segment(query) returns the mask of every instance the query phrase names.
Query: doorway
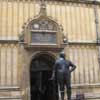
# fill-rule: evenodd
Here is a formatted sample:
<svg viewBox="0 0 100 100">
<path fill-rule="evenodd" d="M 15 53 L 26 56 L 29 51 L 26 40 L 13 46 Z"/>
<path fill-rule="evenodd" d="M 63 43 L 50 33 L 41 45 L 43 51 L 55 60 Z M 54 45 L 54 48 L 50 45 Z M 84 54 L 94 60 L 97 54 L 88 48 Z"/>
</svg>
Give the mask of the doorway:
<svg viewBox="0 0 100 100">
<path fill-rule="evenodd" d="M 31 100 L 57 100 L 57 94 L 56 83 L 55 81 L 51 81 L 50 79 L 52 75 L 53 68 L 55 60 L 53 57 L 47 54 L 38 54 L 40 55 L 36 55 L 32 61 L 31 63 L 30 70 L 30 79 L 31 95 Z"/>
</svg>

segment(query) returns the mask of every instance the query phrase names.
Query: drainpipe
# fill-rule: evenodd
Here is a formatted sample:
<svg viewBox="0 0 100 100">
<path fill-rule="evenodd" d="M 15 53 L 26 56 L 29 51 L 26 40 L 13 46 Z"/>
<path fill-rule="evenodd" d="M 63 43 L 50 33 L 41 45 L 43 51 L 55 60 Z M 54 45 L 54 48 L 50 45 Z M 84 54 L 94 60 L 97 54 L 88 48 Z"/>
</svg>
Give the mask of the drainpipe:
<svg viewBox="0 0 100 100">
<path fill-rule="evenodd" d="M 98 51 L 98 57 L 99 67 L 100 69 L 100 42 L 99 29 L 99 25 L 98 12 L 96 6 L 96 0 L 92 1 L 94 2 L 94 10 L 95 20 L 96 32 L 97 39 Z"/>
</svg>

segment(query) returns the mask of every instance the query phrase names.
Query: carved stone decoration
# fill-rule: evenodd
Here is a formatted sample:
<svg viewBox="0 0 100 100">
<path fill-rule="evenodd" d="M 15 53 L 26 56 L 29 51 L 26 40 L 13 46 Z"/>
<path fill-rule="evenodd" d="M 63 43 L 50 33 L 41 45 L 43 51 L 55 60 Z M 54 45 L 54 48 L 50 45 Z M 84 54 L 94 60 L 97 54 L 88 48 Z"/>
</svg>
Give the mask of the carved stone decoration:
<svg viewBox="0 0 100 100">
<path fill-rule="evenodd" d="M 50 49 L 56 48 L 60 49 L 64 48 L 64 45 L 61 44 L 64 44 L 66 41 L 64 37 L 63 30 L 63 29 L 61 25 L 60 25 L 54 20 L 50 17 L 47 16 L 46 11 L 46 5 L 44 0 L 42 0 L 40 6 L 40 11 L 39 15 L 33 18 L 27 19 L 29 20 L 25 23 L 24 24 L 22 28 L 23 28 L 23 30 L 21 34 L 19 36 L 19 43 L 23 43 L 23 44 L 26 49 L 33 48 L 52 48 Z"/>
<path fill-rule="evenodd" d="M 57 28 L 55 24 L 54 24 L 50 21 L 47 19 L 43 18 L 40 20 L 34 21 L 30 26 L 30 30 L 44 30 L 45 31 L 46 30 L 57 31 Z"/>
<path fill-rule="evenodd" d="M 42 16 L 46 16 L 46 5 L 44 0 L 41 0 L 40 11 L 40 15 Z"/>
<path fill-rule="evenodd" d="M 22 31 L 20 35 L 19 36 L 19 44 L 21 44 L 19 48 L 20 57 L 19 58 L 20 63 L 19 65 L 22 70 L 21 75 L 22 79 L 20 83 L 21 84 L 23 100 L 31 100 L 31 96 L 30 91 L 31 91 L 30 86 L 30 65 L 32 60 L 39 55 L 47 55 L 47 58 L 51 57 L 52 54 L 52 58 L 56 58 L 58 54 L 62 51 L 64 47 L 63 42 L 64 44 L 64 40 L 63 39 L 65 38 L 63 33 L 63 29 L 61 25 L 59 25 L 57 21 L 55 21 L 52 17 L 48 17 L 46 11 L 46 6 L 44 0 L 42 0 L 40 8 L 41 8 L 40 11 L 39 15 L 34 17 L 35 18 L 29 18 L 26 23 L 24 23 L 22 27 Z"/>
<path fill-rule="evenodd" d="M 19 36 L 19 41 L 20 43 L 24 43 L 24 33 L 20 34 L 19 35 L 18 38 Z"/>
</svg>

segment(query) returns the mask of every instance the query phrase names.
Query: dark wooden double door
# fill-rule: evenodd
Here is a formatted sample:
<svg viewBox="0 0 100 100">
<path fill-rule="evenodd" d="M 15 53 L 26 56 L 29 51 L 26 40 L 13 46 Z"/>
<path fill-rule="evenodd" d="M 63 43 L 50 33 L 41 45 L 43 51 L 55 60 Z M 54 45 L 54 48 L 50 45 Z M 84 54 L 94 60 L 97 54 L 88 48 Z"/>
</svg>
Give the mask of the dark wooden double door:
<svg viewBox="0 0 100 100">
<path fill-rule="evenodd" d="M 38 57 L 32 61 L 30 71 L 30 77 L 31 93 L 31 100 L 58 100 L 57 97 L 57 93 L 56 82 L 51 80 L 50 79 L 52 75 L 51 65 L 53 68 L 54 61 L 53 63 L 50 59 L 49 61 L 45 56 L 41 56 L 39 57 Z"/>
</svg>

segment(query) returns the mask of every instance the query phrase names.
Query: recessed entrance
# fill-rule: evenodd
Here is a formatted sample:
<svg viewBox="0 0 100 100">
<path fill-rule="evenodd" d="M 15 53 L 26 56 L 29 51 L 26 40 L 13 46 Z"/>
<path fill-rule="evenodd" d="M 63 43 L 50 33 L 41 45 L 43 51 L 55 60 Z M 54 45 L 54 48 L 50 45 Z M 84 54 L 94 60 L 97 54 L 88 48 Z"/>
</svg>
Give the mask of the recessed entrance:
<svg viewBox="0 0 100 100">
<path fill-rule="evenodd" d="M 54 82 L 50 80 L 49 80 L 52 74 L 52 71 L 55 60 L 55 58 L 47 54 L 39 54 L 39 55 L 37 54 L 34 58 L 31 63 L 30 70 L 30 78 L 31 94 L 31 100 L 57 100 L 57 95 L 55 82 Z"/>
</svg>

